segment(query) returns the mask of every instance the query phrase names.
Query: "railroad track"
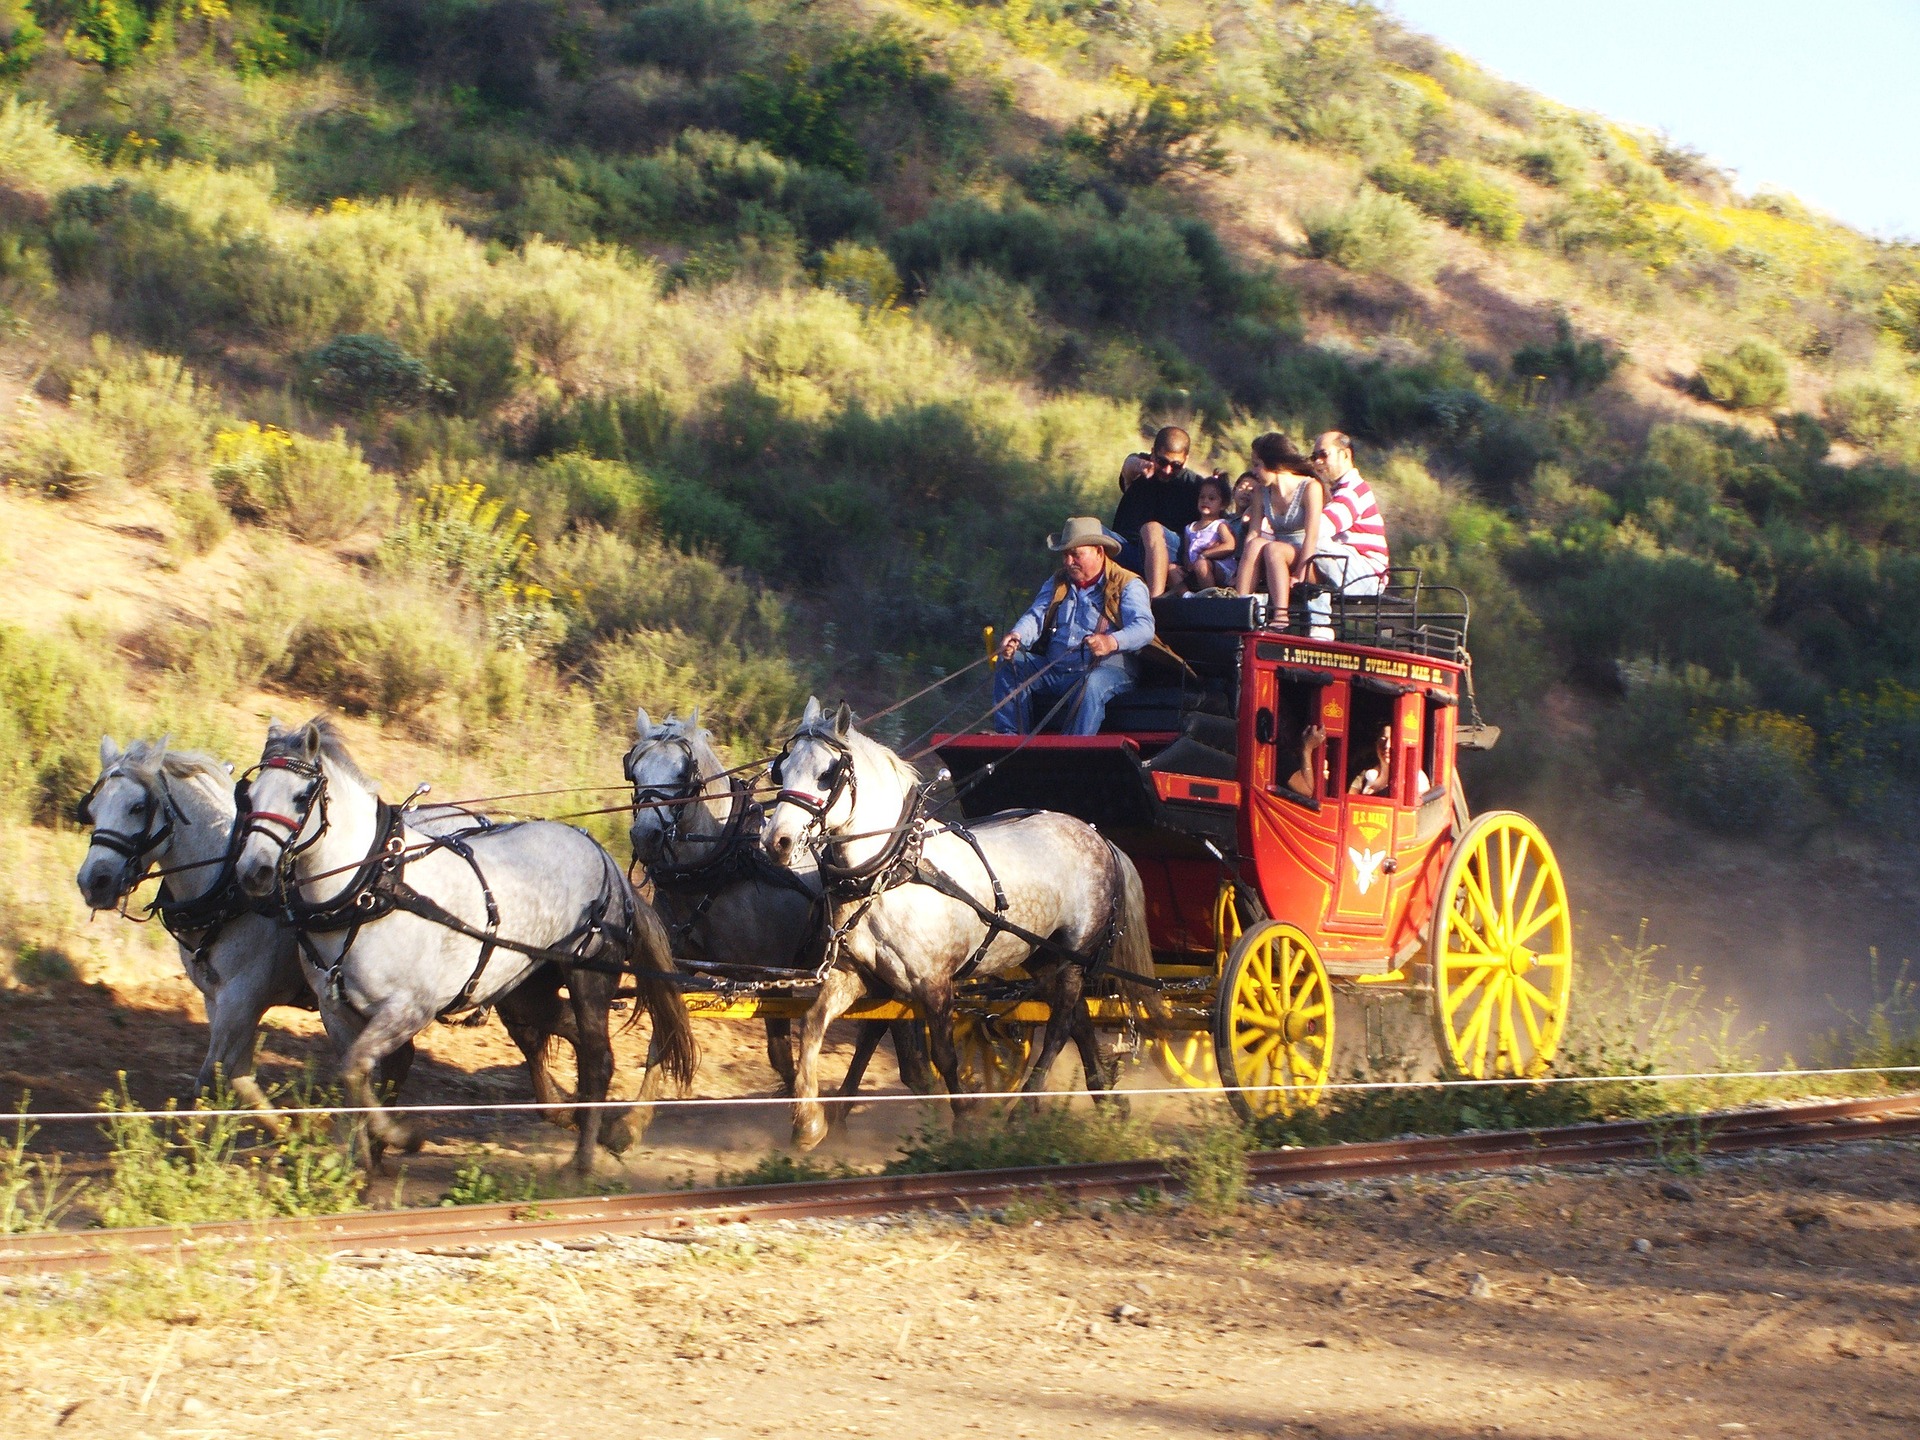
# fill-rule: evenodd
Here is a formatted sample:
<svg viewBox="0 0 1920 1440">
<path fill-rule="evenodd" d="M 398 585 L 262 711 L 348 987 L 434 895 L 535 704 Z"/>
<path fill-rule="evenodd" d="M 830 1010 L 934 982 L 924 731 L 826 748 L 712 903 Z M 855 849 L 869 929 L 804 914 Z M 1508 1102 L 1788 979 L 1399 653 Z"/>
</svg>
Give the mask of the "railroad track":
<svg viewBox="0 0 1920 1440">
<path fill-rule="evenodd" d="M 323 1254 L 394 1249 L 422 1251 L 537 1240 L 572 1241 L 610 1234 L 674 1234 L 701 1225 L 822 1217 L 855 1217 L 912 1210 L 957 1211 L 992 1208 L 1045 1194 L 1080 1200 L 1130 1197 L 1143 1190 L 1178 1189 L 1178 1175 L 1159 1161 L 1092 1164 L 853 1179 L 355 1214 L 313 1219 L 35 1234 L 0 1238 L 0 1275 L 109 1267 L 130 1258 L 182 1258 L 219 1252 L 242 1242 L 288 1245 Z M 1920 1136 L 1920 1094 L 1637 1121 L 1258 1152 L 1248 1156 L 1249 1183 L 1271 1185 L 1645 1158 L 1677 1151 L 1718 1153 L 1795 1145 Z"/>
</svg>

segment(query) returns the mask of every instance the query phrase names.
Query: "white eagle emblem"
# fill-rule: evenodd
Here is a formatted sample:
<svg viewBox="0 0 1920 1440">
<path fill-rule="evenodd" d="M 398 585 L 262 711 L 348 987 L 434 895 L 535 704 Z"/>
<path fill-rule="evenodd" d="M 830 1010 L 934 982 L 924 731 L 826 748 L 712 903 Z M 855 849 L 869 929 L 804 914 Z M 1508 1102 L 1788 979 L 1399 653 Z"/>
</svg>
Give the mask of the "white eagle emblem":
<svg viewBox="0 0 1920 1440">
<path fill-rule="evenodd" d="M 1388 854 L 1384 851 L 1362 851 L 1349 846 L 1349 854 L 1354 866 L 1356 890 L 1363 896 L 1367 893 L 1378 877 L 1381 867 Z"/>
</svg>

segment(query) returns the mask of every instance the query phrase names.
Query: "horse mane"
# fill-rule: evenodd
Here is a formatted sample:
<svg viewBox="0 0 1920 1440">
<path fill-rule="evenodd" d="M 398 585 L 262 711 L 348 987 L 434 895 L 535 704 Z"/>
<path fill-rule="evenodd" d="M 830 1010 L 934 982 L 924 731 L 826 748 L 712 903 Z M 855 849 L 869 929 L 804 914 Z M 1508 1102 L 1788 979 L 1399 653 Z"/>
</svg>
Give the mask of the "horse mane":
<svg viewBox="0 0 1920 1440">
<path fill-rule="evenodd" d="M 345 739 L 331 718 L 323 714 L 314 718 L 301 727 L 275 735 L 270 735 L 262 751 L 262 761 L 273 758 L 296 756 L 305 749 L 305 736 L 311 732 L 317 738 L 319 751 L 322 757 L 345 775 L 371 793 L 377 793 L 377 785 L 359 766 L 347 749 Z"/>
<path fill-rule="evenodd" d="M 709 731 L 692 723 L 690 719 L 671 716 L 653 731 L 649 738 L 654 740 L 676 738 L 684 740 L 691 748 L 699 775 L 704 779 L 710 780 L 728 768 L 712 742 Z"/>
<path fill-rule="evenodd" d="M 138 739 L 131 742 L 109 768 L 152 789 L 164 778 L 203 785 L 222 795 L 230 793 L 233 777 L 225 764 L 210 754 L 201 751 L 171 749 L 164 738 L 159 740 Z"/>
<path fill-rule="evenodd" d="M 919 784 L 923 778 L 917 768 L 881 742 L 851 727 L 843 738 L 833 727 L 831 717 L 823 715 L 818 720 L 804 725 L 795 732 L 795 737 L 808 736 L 830 740 L 842 740 L 876 763 L 890 768 L 905 788 L 910 788 Z"/>
</svg>

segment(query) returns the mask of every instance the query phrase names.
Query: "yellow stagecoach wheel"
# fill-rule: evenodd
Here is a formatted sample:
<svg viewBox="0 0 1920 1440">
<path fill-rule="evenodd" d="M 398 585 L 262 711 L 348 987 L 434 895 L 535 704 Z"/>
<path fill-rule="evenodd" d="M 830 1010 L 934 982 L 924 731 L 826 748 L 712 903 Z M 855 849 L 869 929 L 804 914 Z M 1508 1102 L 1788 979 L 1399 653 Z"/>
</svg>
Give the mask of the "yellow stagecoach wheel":
<svg viewBox="0 0 1920 1440">
<path fill-rule="evenodd" d="M 1441 878 L 1428 950 L 1434 967 L 1434 1027 L 1441 1058 L 1453 1075 L 1471 1078 L 1527 1077 L 1546 1073 L 1560 1042 L 1567 1015 L 1572 983 L 1572 936 L 1570 910 L 1562 872 L 1545 837 L 1531 821 L 1514 812 L 1492 812 L 1474 819 L 1455 846 Z"/>
<path fill-rule="evenodd" d="M 1161 1036 L 1152 1042 L 1152 1059 L 1170 1084 L 1200 1089 L 1215 1089 L 1219 1082 L 1214 1058 L 1212 1036 L 1204 1031 L 1183 1031 Z"/>
<path fill-rule="evenodd" d="M 960 1012 L 955 1014 L 953 1030 L 963 1084 L 973 1091 L 984 1093 L 1008 1092 L 1016 1089 L 1025 1076 L 1032 1054 L 1032 1026 L 1006 1022 L 991 1016 Z"/>
<path fill-rule="evenodd" d="M 1215 1008 L 1214 1039 L 1216 1062 L 1224 1084 L 1251 1088 L 1229 1092 L 1234 1107 L 1247 1120 L 1288 1113 L 1315 1104 L 1332 1064 L 1334 1015 L 1330 979 L 1313 943 L 1297 926 L 1267 920 L 1248 930 L 1234 948 L 1221 980 Z M 1259 1089 L 1268 1086 L 1295 1087 L 1283 1090 Z"/>
</svg>

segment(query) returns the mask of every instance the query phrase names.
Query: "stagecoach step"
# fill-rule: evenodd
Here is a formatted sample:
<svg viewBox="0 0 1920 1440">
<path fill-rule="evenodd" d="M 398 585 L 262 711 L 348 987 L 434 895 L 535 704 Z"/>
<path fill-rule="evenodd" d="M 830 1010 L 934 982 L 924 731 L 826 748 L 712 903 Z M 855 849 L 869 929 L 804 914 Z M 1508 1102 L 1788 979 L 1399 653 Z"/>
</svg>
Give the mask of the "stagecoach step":
<svg viewBox="0 0 1920 1440">
<path fill-rule="evenodd" d="M 1455 731 L 1455 743 L 1459 749 L 1482 752 L 1493 750 L 1500 737 L 1502 731 L 1497 725 L 1461 725 Z"/>
</svg>

